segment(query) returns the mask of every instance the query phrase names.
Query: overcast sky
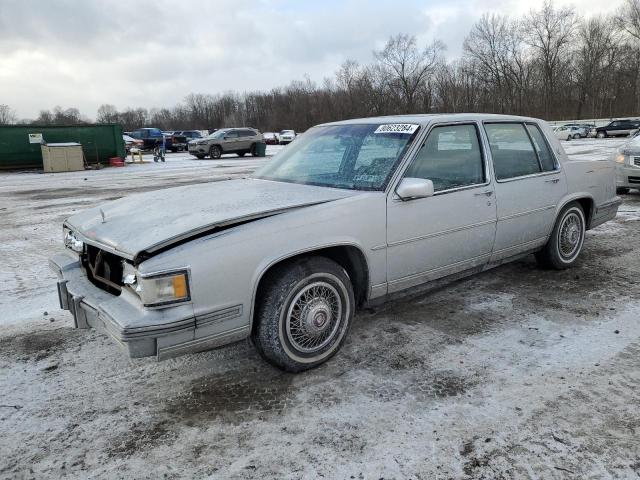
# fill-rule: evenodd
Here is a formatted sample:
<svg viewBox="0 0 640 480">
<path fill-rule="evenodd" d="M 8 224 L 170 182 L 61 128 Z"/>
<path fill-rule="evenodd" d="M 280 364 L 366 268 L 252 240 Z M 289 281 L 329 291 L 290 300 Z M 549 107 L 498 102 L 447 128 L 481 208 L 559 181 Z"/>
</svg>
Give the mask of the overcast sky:
<svg viewBox="0 0 640 480">
<path fill-rule="evenodd" d="M 0 104 L 8 104 L 16 110 L 19 118 L 35 118 L 41 109 L 76 107 L 85 115 L 94 118 L 98 105 L 109 103 L 120 109 L 127 107 L 172 107 L 188 93 L 220 93 L 226 91 L 266 90 L 309 75 L 315 82 L 332 75 L 345 58 L 365 63 L 372 61 L 372 50 L 380 48 L 389 36 L 399 33 L 415 34 L 423 45 L 437 37 L 446 43 L 448 57 L 459 56 L 464 36 L 484 11 L 518 15 L 542 4 L 542 0 L 346 0 L 147 0 L 0 0 Z M 589 16 L 614 10 L 622 1 L 580 0 L 556 0 L 556 5 L 579 5 L 579 13 Z"/>
</svg>

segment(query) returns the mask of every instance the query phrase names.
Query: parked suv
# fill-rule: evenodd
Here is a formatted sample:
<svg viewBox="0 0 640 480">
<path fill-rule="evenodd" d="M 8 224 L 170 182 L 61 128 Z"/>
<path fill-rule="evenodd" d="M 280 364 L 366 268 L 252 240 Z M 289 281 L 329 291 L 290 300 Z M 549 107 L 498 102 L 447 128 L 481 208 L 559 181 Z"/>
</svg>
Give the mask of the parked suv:
<svg viewBox="0 0 640 480">
<path fill-rule="evenodd" d="M 199 159 L 203 159 L 207 155 L 214 159 L 220 158 L 223 154 L 234 153 L 241 157 L 248 153 L 257 156 L 257 144 L 265 142 L 262 135 L 258 130 L 250 128 L 225 128 L 217 131 L 205 138 L 189 142 L 189 153 L 195 156 Z"/>
<path fill-rule="evenodd" d="M 596 136 L 599 138 L 603 138 L 615 136 L 627 136 L 636 130 L 640 128 L 640 119 L 619 119 L 621 120 L 616 120 L 605 126 L 596 128 Z"/>
</svg>

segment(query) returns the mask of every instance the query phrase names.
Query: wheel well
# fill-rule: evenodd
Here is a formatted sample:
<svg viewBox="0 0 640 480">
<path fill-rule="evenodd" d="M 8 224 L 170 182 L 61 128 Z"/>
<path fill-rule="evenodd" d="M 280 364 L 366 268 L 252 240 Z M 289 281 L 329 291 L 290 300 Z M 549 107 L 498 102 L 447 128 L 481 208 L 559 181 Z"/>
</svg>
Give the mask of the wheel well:
<svg viewBox="0 0 640 480">
<path fill-rule="evenodd" d="M 342 245 L 305 252 L 282 260 L 270 266 L 261 276 L 256 290 L 256 294 L 254 299 L 254 315 L 256 310 L 255 306 L 255 302 L 258 302 L 262 295 L 262 291 L 265 287 L 269 272 L 278 267 L 304 257 L 315 256 L 322 256 L 333 260 L 345 269 L 352 283 L 354 294 L 356 301 L 356 305 L 360 306 L 366 301 L 367 297 L 369 282 L 369 272 L 365 257 L 361 250 L 356 247 L 347 245 Z"/>
<path fill-rule="evenodd" d="M 591 221 L 593 212 L 593 208 L 594 204 L 593 200 L 589 198 L 584 197 L 576 199 L 576 200 L 581 206 L 584 212 L 586 221 L 586 229 L 589 229 L 591 225 Z"/>
</svg>

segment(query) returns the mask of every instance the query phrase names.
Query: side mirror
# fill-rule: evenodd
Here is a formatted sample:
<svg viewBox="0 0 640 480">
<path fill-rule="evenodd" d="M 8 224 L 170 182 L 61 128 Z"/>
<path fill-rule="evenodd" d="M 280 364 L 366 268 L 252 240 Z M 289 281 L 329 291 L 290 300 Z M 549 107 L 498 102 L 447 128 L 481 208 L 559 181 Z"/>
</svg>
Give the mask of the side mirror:
<svg viewBox="0 0 640 480">
<path fill-rule="evenodd" d="M 434 195 L 434 188 L 432 180 L 417 178 L 403 178 L 396 189 L 396 193 L 400 199 L 404 201 L 412 199 L 430 197 Z"/>
</svg>

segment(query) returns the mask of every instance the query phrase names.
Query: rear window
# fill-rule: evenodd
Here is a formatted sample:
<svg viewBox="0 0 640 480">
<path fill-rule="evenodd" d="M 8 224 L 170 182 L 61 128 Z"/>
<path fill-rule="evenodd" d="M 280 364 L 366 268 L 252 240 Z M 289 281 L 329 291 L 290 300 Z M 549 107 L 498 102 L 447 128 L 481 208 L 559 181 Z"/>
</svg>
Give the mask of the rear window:
<svg viewBox="0 0 640 480">
<path fill-rule="evenodd" d="M 496 178 L 502 180 L 540 173 L 541 169 L 536 153 L 524 125 L 520 123 L 496 123 L 494 124 L 485 124 L 485 128 L 489 141 Z"/>
</svg>

